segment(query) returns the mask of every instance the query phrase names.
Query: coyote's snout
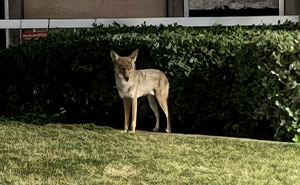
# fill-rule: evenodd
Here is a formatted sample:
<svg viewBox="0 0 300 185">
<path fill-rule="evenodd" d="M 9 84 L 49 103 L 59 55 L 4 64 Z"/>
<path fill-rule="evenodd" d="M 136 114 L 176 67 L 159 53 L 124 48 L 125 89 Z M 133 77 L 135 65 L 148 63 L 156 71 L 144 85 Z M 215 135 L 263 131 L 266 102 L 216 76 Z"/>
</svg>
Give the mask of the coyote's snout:
<svg viewBox="0 0 300 185">
<path fill-rule="evenodd" d="M 132 120 L 131 129 L 134 133 L 136 128 L 137 110 L 137 98 L 142 96 L 147 95 L 149 103 L 151 108 L 154 112 L 156 117 L 156 123 L 155 127 L 152 131 L 159 131 L 159 112 L 157 102 L 163 110 L 166 116 L 167 120 L 167 125 L 166 132 L 170 133 L 171 129 L 167 102 L 169 93 L 169 83 L 167 78 L 163 72 L 155 69 L 135 70 L 135 64 L 138 53 L 138 48 L 129 55 L 125 57 L 120 56 L 115 52 L 111 50 L 110 54 L 115 67 L 114 69 L 115 73 L 116 85 L 120 96 L 123 100 L 124 104 L 124 112 L 125 116 L 124 127 L 124 131 L 127 132 L 130 118 L 130 108 L 132 108 Z"/>
</svg>

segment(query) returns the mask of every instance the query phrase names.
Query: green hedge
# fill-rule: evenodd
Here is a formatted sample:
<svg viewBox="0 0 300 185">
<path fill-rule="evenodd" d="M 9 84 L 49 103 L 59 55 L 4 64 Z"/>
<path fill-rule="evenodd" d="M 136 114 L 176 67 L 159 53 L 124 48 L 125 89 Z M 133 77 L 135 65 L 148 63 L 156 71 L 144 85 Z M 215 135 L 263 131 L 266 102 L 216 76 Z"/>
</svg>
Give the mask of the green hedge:
<svg viewBox="0 0 300 185">
<path fill-rule="evenodd" d="M 101 124 L 108 124 L 120 128 L 123 124 L 123 106 L 115 88 L 113 66 L 108 52 L 113 49 L 122 55 L 126 55 L 136 48 L 140 49 L 136 68 L 158 68 L 166 73 L 171 84 L 169 103 L 172 119 L 172 124 L 175 131 L 180 132 L 199 133 L 283 140 L 294 138 L 295 143 L 300 141 L 299 117 L 300 93 L 300 35 L 298 30 L 299 24 L 288 23 L 282 26 L 243 27 L 184 28 L 177 26 L 158 26 L 121 27 L 117 24 L 108 28 L 97 26 L 89 30 L 80 30 L 76 32 L 68 30 L 56 30 L 51 32 L 47 39 L 42 39 L 0 51 L 0 67 L 1 83 L 0 96 L 1 102 L 5 102 L 1 112 L 6 116 L 14 116 L 18 118 L 32 118 L 36 120 L 53 119 L 57 121 L 80 122 L 92 121 Z M 143 98 L 139 103 L 139 114 L 138 127 L 148 129 L 154 126 L 154 116 Z"/>
</svg>

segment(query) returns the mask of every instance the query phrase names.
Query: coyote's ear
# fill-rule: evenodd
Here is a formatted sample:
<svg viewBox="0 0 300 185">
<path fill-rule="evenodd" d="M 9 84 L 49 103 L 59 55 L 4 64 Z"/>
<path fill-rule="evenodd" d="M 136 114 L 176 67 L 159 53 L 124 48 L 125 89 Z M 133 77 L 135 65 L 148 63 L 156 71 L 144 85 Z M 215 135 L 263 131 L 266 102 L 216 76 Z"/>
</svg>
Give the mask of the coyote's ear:
<svg viewBox="0 0 300 185">
<path fill-rule="evenodd" d="M 135 62 L 137 57 L 138 53 L 139 50 L 137 49 L 133 51 L 128 57 L 130 57 L 132 60 L 132 62 Z"/>
<path fill-rule="evenodd" d="M 116 62 L 120 56 L 115 52 L 116 51 L 111 50 L 110 54 L 113 62 Z"/>
</svg>

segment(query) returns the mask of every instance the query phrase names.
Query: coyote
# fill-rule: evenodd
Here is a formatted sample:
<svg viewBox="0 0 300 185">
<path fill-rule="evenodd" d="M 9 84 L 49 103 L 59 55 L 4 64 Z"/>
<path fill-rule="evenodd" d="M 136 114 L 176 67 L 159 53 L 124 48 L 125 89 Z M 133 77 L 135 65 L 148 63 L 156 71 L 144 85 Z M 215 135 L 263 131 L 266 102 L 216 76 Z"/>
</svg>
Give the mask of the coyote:
<svg viewBox="0 0 300 185">
<path fill-rule="evenodd" d="M 157 101 L 164 112 L 166 116 L 167 120 L 167 125 L 166 132 L 170 134 L 171 130 L 170 121 L 167 101 L 169 93 L 169 83 L 167 78 L 163 72 L 155 69 L 135 70 L 135 62 L 137 58 L 138 52 L 138 48 L 128 56 L 123 57 L 118 55 L 116 52 L 112 51 L 110 53 L 114 66 L 115 76 L 117 89 L 120 96 L 123 100 L 124 106 L 124 113 L 125 117 L 124 126 L 124 132 L 128 131 L 130 108 L 132 108 L 132 118 L 131 131 L 135 134 L 137 115 L 137 98 L 142 96 L 147 95 L 150 106 L 154 113 L 156 117 L 156 123 L 155 127 L 152 131 L 159 131 L 159 112 L 157 104 Z"/>
</svg>

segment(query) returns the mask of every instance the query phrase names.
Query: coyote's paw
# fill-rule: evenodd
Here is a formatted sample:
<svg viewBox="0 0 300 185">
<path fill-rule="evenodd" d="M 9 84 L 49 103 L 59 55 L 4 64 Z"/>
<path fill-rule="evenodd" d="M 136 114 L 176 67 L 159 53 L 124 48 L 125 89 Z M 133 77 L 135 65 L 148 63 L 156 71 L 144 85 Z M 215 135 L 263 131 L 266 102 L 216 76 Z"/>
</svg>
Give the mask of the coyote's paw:
<svg viewBox="0 0 300 185">
<path fill-rule="evenodd" d="M 159 128 L 154 128 L 153 130 L 154 132 L 158 132 L 159 130 Z"/>
<path fill-rule="evenodd" d="M 130 134 L 134 134 L 134 136 L 136 132 L 134 131 L 136 130 L 130 130 L 129 132 Z"/>
<path fill-rule="evenodd" d="M 129 131 L 127 130 L 122 130 L 121 133 L 127 133 Z"/>
<path fill-rule="evenodd" d="M 171 133 L 171 129 L 168 128 L 167 127 L 165 131 L 168 133 Z"/>
</svg>

